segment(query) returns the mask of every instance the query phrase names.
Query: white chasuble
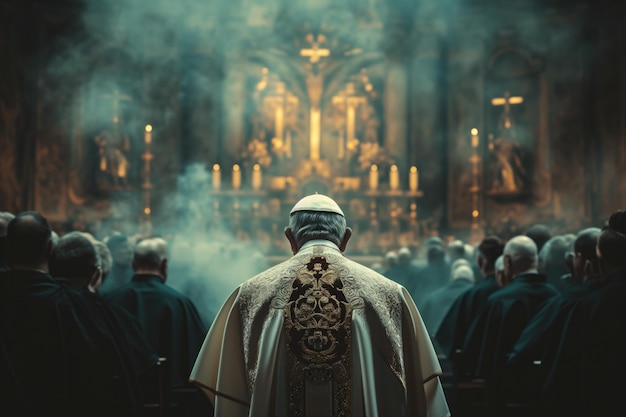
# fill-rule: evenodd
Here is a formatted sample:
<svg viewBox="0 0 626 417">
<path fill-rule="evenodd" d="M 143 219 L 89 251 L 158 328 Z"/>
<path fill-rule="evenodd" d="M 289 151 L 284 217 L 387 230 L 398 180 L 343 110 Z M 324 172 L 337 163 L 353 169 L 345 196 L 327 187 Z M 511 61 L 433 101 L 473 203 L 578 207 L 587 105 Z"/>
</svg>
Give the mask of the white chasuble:
<svg viewBox="0 0 626 417">
<path fill-rule="evenodd" d="M 441 369 L 421 318 L 412 300 L 404 288 L 371 270 L 349 260 L 330 242 L 314 241 L 307 244 L 293 257 L 247 281 L 234 291 L 219 312 L 207 336 L 189 379 L 203 389 L 214 405 L 216 417 L 359 417 L 448 416 L 449 412 L 439 379 Z"/>
</svg>

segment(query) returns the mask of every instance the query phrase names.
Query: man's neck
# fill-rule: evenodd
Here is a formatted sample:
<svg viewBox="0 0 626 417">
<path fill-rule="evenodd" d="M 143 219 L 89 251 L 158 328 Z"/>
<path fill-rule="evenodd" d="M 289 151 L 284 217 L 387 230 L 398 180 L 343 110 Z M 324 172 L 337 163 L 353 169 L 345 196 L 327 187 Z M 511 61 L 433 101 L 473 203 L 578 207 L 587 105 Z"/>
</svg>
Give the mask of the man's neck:
<svg viewBox="0 0 626 417">
<path fill-rule="evenodd" d="M 314 239 L 306 242 L 299 248 L 298 253 L 299 253 L 304 250 L 313 246 L 319 245 L 326 246 L 339 251 L 339 247 L 334 243 L 330 241 L 323 239 Z"/>
<path fill-rule="evenodd" d="M 513 277 L 516 277 L 521 275 L 530 274 L 538 274 L 538 270 L 535 268 L 529 268 L 531 269 L 527 269 L 520 271 L 518 271 L 513 274 Z"/>
</svg>

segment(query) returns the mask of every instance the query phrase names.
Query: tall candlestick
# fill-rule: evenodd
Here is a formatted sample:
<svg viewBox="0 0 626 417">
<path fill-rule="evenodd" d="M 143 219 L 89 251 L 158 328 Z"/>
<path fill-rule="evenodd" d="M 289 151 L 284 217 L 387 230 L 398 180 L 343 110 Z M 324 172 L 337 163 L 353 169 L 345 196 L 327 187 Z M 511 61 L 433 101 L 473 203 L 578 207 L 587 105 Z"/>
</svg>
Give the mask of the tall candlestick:
<svg viewBox="0 0 626 417">
<path fill-rule="evenodd" d="M 262 183 L 262 175 L 261 168 L 259 164 L 254 164 L 253 168 L 252 177 L 252 186 L 253 190 L 260 190 Z"/>
<path fill-rule="evenodd" d="M 145 144 L 151 144 L 152 140 L 151 135 L 152 130 L 152 126 L 150 125 L 146 125 L 145 128 L 144 138 Z"/>
<path fill-rule="evenodd" d="M 221 184 L 221 174 L 220 165 L 218 164 L 214 164 L 212 170 L 212 182 L 213 188 L 215 191 L 219 191 Z"/>
<path fill-rule="evenodd" d="M 471 144 L 472 148 L 478 148 L 479 144 L 479 138 L 478 133 L 479 133 L 477 128 L 472 128 L 470 132 L 472 137 L 471 138 Z"/>
<path fill-rule="evenodd" d="M 369 184 L 371 192 L 372 191 L 376 191 L 378 187 L 379 174 L 377 165 L 373 164 L 370 169 L 369 180 Z"/>
<path fill-rule="evenodd" d="M 418 191 L 419 179 L 419 172 L 416 166 L 412 166 L 410 167 L 409 180 L 409 190 L 412 192 L 416 192 Z"/>
<path fill-rule="evenodd" d="M 241 172 L 240 168 L 238 164 L 234 164 L 233 166 L 232 179 L 232 185 L 234 190 L 239 190 L 241 186 Z"/>
<path fill-rule="evenodd" d="M 395 191 L 399 190 L 399 173 L 397 165 L 392 165 L 390 168 L 390 175 L 389 180 L 390 190 Z"/>
</svg>

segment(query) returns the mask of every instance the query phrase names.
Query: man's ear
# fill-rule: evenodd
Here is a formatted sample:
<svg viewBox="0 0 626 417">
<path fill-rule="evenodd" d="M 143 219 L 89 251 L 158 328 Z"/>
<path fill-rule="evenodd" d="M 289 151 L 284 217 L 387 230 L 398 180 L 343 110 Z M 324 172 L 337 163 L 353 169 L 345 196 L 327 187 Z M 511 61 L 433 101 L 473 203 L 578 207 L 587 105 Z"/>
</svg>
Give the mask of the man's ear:
<svg viewBox="0 0 626 417">
<path fill-rule="evenodd" d="M 339 248 L 342 253 L 344 252 L 346 247 L 349 240 L 352 235 L 352 229 L 349 227 L 347 227 L 345 231 L 344 235 L 340 243 Z"/>
<path fill-rule="evenodd" d="M 290 244 L 292 252 L 294 255 L 298 252 L 299 248 L 294 235 L 289 226 L 284 229 L 284 233 Z"/>
<path fill-rule="evenodd" d="M 98 266 L 95 270 L 90 279 L 87 288 L 90 292 L 95 293 L 97 292 L 99 288 L 102 283 L 102 269 Z"/>
</svg>

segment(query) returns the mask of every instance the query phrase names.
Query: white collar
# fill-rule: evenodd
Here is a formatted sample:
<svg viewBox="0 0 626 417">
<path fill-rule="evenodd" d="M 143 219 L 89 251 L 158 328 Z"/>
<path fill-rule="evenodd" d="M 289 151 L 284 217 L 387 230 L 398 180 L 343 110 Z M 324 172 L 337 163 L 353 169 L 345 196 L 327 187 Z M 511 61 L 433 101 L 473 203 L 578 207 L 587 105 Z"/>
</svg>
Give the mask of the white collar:
<svg viewBox="0 0 626 417">
<path fill-rule="evenodd" d="M 322 239 L 316 239 L 305 242 L 298 251 L 298 253 L 300 253 L 304 250 L 311 248 L 313 246 L 325 246 L 335 250 L 339 252 L 341 252 L 338 246 L 334 243 L 330 241 Z"/>
</svg>

